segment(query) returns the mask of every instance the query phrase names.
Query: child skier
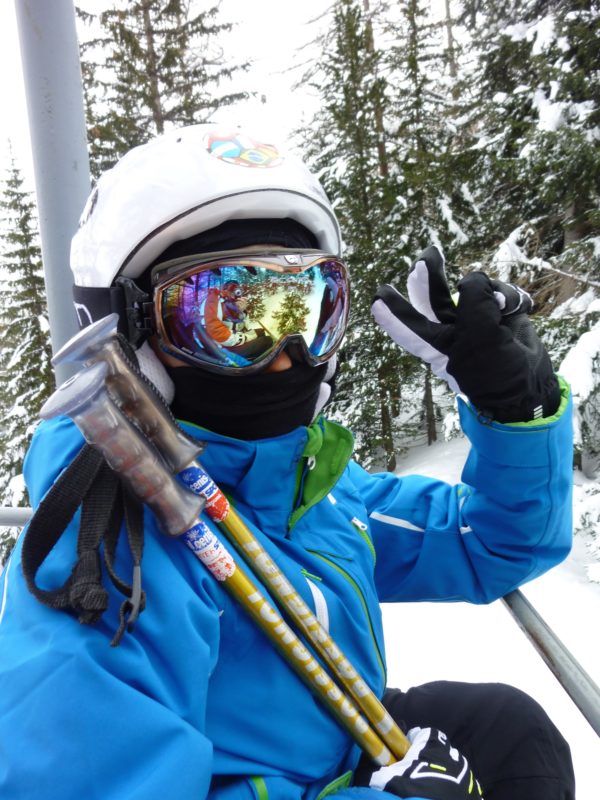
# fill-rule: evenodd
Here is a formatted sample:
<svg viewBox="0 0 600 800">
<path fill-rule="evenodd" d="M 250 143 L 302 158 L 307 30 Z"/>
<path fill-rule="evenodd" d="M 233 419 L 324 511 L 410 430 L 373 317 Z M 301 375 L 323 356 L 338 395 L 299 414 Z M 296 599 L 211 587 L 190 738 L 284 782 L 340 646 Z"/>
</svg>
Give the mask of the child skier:
<svg viewBox="0 0 600 800">
<path fill-rule="evenodd" d="M 436 682 L 404 691 L 387 689 L 380 603 L 422 600 L 490 602 L 562 561 L 570 549 L 571 428 L 568 388 L 554 375 L 546 353 L 527 318 L 527 295 L 474 272 L 461 281 L 457 306 L 450 299 L 440 251 L 431 247 L 417 260 L 409 279 L 409 302 L 390 287 L 382 287 L 374 304 L 374 316 L 398 343 L 425 360 L 458 392 L 462 425 L 473 446 L 458 486 L 417 476 L 370 475 L 351 459 L 352 434 L 321 414 L 331 392 L 348 313 L 348 279 L 336 216 L 316 179 L 292 156 L 242 135 L 200 125 L 172 131 L 132 151 L 100 179 L 85 209 L 72 248 L 76 308 L 85 323 L 115 311 L 140 363 L 188 434 L 206 443 L 201 461 L 259 540 L 409 736 L 413 744 L 405 759 L 382 769 L 369 762 L 245 614 L 177 540 L 161 534 L 154 516 L 145 509 L 143 571 L 146 607 L 118 647 L 108 646 L 119 621 L 119 575 L 131 573 L 131 559 L 123 539 L 105 547 L 111 580 L 94 583 L 85 539 L 104 505 L 84 505 L 45 558 L 22 557 L 23 537 L 5 569 L 0 617 L 0 795 L 4 800 L 88 798 L 158 800 L 316 800 L 330 794 L 338 800 L 378 800 L 381 792 L 412 800 L 523 800 L 574 800 L 574 780 L 568 745 L 539 705 L 521 692 L 503 685 Z M 207 330 L 188 338 L 171 321 L 173 308 L 190 311 L 210 276 L 210 286 L 251 282 L 271 320 L 278 320 L 291 275 L 309 310 L 297 332 L 269 323 L 269 346 L 233 363 Z M 63 416 L 38 426 L 24 468 L 32 505 L 37 506 L 80 453 L 84 440 L 71 420 Z M 82 613 L 83 598 L 106 600 L 93 612 Z M 419 643 L 406 641 L 405 658 L 419 658 Z M 74 558 L 87 577 L 83 591 L 78 570 L 69 577 Z M 333 280 L 336 304 L 323 302 Z M 47 531 L 59 524 L 48 515 Z"/>
</svg>

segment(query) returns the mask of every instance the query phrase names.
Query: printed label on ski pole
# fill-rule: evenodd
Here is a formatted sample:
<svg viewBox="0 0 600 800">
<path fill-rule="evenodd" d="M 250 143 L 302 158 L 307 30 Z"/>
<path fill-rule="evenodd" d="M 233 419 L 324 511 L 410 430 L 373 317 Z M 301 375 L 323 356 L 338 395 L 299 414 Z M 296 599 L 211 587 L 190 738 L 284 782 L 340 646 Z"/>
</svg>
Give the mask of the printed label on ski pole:
<svg viewBox="0 0 600 800">
<path fill-rule="evenodd" d="M 190 466 L 178 474 L 182 482 L 194 492 L 203 496 L 206 500 L 206 505 L 205 510 L 213 520 L 220 522 L 224 520 L 228 513 L 230 507 L 229 502 L 223 493 L 206 472 L 201 468 L 197 466 Z"/>
<path fill-rule="evenodd" d="M 221 542 L 204 522 L 200 521 L 182 536 L 188 546 L 217 580 L 224 581 L 235 573 L 235 563 L 233 558 Z"/>
</svg>

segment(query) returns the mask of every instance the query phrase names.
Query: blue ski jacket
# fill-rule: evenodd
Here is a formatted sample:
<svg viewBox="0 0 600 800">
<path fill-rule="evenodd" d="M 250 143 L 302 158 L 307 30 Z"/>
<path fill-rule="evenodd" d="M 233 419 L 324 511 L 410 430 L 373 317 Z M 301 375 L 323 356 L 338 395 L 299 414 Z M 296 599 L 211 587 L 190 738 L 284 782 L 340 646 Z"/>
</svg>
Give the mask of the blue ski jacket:
<svg viewBox="0 0 600 800">
<path fill-rule="evenodd" d="M 71 615 L 42 606 L 28 591 L 21 571 L 19 542 L 0 579 L 0 797 L 4 800 L 204 800 L 315 800 L 335 791 L 337 800 L 379 800 L 380 791 L 348 786 L 358 750 L 262 634 L 181 541 L 162 535 L 153 516 L 146 508 L 143 583 L 148 600 L 133 633 L 125 635 L 120 647 L 110 648 L 122 597 L 111 588 L 110 608 L 95 626 L 80 625 Z M 533 425 L 504 425 L 480 421 L 468 405 L 459 400 L 462 426 L 472 446 L 458 486 L 423 477 L 368 473 L 351 459 L 352 439 L 345 429 L 323 419 L 279 437 L 260 441 L 238 441 L 183 424 L 187 432 L 207 442 L 201 462 L 228 495 L 243 518 L 378 696 L 382 695 L 387 678 L 379 603 L 421 600 L 490 602 L 562 561 L 571 545 L 571 426 L 568 392 L 565 387 L 558 415 Z M 25 476 L 34 507 L 82 446 L 82 438 L 70 419 L 61 418 L 39 425 L 26 460 Z M 63 583 L 74 563 L 77 515 L 38 573 L 38 585 L 50 589 Z M 129 580 L 132 562 L 122 541 L 116 557 L 116 572 Z"/>
</svg>

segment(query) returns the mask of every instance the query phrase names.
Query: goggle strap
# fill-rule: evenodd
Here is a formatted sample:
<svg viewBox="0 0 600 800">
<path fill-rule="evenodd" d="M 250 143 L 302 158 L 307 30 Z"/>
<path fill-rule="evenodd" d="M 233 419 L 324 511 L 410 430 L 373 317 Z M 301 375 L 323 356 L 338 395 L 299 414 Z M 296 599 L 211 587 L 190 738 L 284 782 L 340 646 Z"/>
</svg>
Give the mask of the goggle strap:
<svg viewBox="0 0 600 800">
<path fill-rule="evenodd" d="M 151 295 L 139 288 L 132 279 L 125 277 L 118 277 L 115 282 L 122 291 L 124 298 L 124 315 L 127 325 L 126 338 L 135 347 L 141 345 L 155 330 L 153 314 L 154 303 Z"/>
<path fill-rule="evenodd" d="M 127 331 L 125 300 L 123 289 L 115 286 L 107 287 L 90 287 L 73 284 L 73 299 L 80 328 L 84 328 L 112 313 L 116 313 L 119 318 L 119 332 L 126 335 Z"/>
</svg>

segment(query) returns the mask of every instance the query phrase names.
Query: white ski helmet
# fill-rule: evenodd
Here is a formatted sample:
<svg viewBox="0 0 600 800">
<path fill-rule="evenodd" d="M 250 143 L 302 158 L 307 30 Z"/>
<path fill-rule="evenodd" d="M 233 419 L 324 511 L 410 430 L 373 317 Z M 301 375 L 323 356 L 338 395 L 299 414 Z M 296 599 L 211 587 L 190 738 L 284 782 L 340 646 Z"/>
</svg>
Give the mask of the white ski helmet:
<svg viewBox="0 0 600 800">
<path fill-rule="evenodd" d="M 76 284 L 83 287 L 110 287 L 117 276 L 136 278 L 170 245 L 233 219 L 292 218 L 315 235 L 319 248 L 333 255 L 340 255 L 341 237 L 335 214 L 320 184 L 298 158 L 270 143 L 265 143 L 242 132 L 206 123 L 172 130 L 129 152 L 101 177 L 86 204 L 71 249 L 71 266 Z"/>
<path fill-rule="evenodd" d="M 120 287 L 115 286 L 116 278 L 137 279 L 171 244 L 212 229 L 231 220 L 292 219 L 304 226 L 315 238 L 319 248 L 330 254 L 340 256 L 341 238 L 338 222 L 323 189 L 301 160 L 277 146 L 235 129 L 208 124 L 201 124 L 172 130 L 129 152 L 111 169 L 102 175 L 87 201 L 71 246 L 71 267 L 74 277 L 74 299 L 80 326 L 85 326 L 114 311 L 119 314 L 119 328 L 137 347 L 140 367 L 170 403 L 173 396 L 172 382 L 147 342 L 142 343 L 131 337 L 131 324 Z"/>
</svg>

